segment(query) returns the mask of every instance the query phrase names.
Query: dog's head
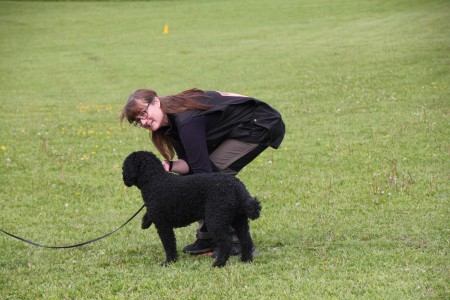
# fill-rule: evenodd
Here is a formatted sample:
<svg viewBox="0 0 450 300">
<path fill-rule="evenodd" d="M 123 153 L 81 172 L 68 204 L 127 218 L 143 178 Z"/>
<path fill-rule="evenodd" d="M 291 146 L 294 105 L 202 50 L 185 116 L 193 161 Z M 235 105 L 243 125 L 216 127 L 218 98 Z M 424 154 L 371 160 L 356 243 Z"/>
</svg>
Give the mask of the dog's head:
<svg viewBox="0 0 450 300">
<path fill-rule="evenodd" d="M 138 151 L 130 154 L 124 161 L 122 169 L 123 180 L 125 185 L 129 187 L 135 185 L 140 189 L 144 183 L 150 180 L 153 175 L 158 175 L 158 173 L 163 173 L 165 172 L 160 160 L 153 153 L 144 151 Z"/>
</svg>

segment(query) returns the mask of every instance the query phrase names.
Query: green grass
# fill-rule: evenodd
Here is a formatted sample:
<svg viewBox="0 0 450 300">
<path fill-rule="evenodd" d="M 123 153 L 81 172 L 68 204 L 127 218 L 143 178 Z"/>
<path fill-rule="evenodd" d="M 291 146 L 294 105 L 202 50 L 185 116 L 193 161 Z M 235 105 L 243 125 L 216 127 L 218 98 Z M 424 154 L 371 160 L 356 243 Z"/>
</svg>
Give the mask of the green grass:
<svg viewBox="0 0 450 300">
<path fill-rule="evenodd" d="M 130 152 L 143 149 L 154 150 L 145 131 L 120 125 L 117 118 L 125 101 L 134 88 L 151 87 L 163 95 L 194 87 L 248 94 L 266 101 L 281 111 L 287 126 L 286 138 L 279 150 L 268 150 L 239 174 L 240 179 L 263 201 L 262 217 L 250 224 L 259 253 L 253 264 L 243 264 L 233 257 L 225 268 L 212 270 L 210 258 L 182 255 L 178 262 L 166 268 L 158 266 L 165 256 L 154 228 L 142 232 L 138 219 L 104 241 L 69 250 L 49 250 L 31 246 L 1 234 L 0 239 L 0 299 L 446 299 L 450 298 L 449 211 L 449 84 L 450 4 L 444 0 L 381 1 L 232 0 L 200 1 L 98 2 L 0 2 L 0 225 L 2 229 L 46 245 L 75 244 L 104 234 L 126 221 L 143 203 L 136 188 L 126 189 L 121 180 L 121 162 Z M 194 240 L 195 225 L 176 230 L 179 249 Z M 164 24 L 169 24 L 169 35 L 163 35 Z"/>
</svg>

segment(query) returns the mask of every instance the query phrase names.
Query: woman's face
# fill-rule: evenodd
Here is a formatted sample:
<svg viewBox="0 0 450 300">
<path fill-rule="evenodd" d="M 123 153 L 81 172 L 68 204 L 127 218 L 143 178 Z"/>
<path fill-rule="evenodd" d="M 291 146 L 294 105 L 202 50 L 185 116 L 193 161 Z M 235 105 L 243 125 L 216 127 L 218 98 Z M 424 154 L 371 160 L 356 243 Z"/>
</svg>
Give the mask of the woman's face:
<svg viewBox="0 0 450 300">
<path fill-rule="evenodd" d="M 147 104 L 146 102 L 140 101 L 139 102 L 143 107 L 141 112 L 137 118 L 140 122 L 141 126 L 146 129 L 152 131 L 156 131 L 160 128 L 168 125 L 167 115 L 162 111 L 160 102 L 159 98 L 155 97 L 152 104 Z"/>
</svg>

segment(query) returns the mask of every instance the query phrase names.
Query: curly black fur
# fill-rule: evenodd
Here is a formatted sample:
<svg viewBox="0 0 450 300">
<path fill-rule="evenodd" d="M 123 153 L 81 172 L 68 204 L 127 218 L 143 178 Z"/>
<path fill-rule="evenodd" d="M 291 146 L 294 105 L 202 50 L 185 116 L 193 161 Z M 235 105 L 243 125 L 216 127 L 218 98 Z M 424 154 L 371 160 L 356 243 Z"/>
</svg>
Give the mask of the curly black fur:
<svg viewBox="0 0 450 300">
<path fill-rule="evenodd" d="M 258 219 L 261 209 L 260 202 L 249 194 L 242 182 L 232 176 L 220 173 L 198 174 L 186 176 L 181 176 L 166 172 L 163 168 L 160 160 L 151 152 L 140 151 L 131 153 L 125 160 L 123 166 L 123 181 L 128 187 L 136 185 L 141 191 L 147 210 L 142 220 L 142 228 L 147 229 L 154 223 L 162 242 L 166 255 L 166 261 L 162 264 L 167 264 L 177 260 L 176 240 L 173 228 L 183 227 L 201 219 L 205 220 L 208 230 L 218 246 L 218 256 L 212 266 L 219 267 L 224 266 L 230 257 L 232 242 L 229 231 L 231 225 L 234 228 L 241 244 L 241 262 L 251 262 L 253 258 L 252 253 L 253 243 L 249 229 L 248 219 Z"/>
</svg>

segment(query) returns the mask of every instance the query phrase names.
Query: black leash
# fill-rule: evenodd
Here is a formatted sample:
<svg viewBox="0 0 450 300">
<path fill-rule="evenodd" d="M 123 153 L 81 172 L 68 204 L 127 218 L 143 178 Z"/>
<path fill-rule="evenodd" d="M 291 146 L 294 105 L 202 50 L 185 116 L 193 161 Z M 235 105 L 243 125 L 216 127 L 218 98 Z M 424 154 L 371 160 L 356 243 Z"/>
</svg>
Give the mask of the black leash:
<svg viewBox="0 0 450 300">
<path fill-rule="evenodd" d="M 72 248 L 81 246 L 98 241 L 114 233 L 123 227 L 131 221 L 145 206 L 144 204 L 135 214 L 122 225 L 118 228 L 111 232 L 95 239 L 91 240 L 81 243 L 73 245 L 65 246 L 47 246 L 36 243 L 17 236 L 5 231 L 1 228 L 0 231 L 12 237 L 22 241 L 29 244 L 40 247 L 45 248 L 57 249 L 61 249 Z"/>
</svg>

